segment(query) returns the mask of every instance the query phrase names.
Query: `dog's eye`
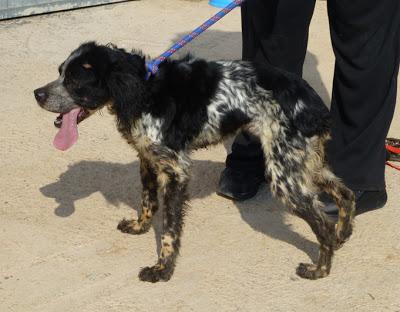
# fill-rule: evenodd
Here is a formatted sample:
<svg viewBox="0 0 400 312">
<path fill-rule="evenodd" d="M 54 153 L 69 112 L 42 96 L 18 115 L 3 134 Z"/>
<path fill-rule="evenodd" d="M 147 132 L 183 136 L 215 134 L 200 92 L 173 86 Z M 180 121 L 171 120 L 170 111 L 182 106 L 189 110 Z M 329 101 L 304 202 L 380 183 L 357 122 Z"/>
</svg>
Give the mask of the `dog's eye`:
<svg viewBox="0 0 400 312">
<path fill-rule="evenodd" d="M 88 70 L 92 69 L 92 65 L 88 63 L 86 63 L 82 64 L 82 66 L 83 68 Z"/>
</svg>

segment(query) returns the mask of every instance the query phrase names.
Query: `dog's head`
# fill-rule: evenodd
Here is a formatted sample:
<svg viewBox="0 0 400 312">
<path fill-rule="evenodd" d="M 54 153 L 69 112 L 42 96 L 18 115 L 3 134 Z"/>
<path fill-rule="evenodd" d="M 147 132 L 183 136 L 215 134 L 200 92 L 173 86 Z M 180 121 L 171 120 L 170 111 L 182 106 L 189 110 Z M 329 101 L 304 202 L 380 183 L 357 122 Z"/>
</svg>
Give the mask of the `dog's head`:
<svg viewBox="0 0 400 312">
<path fill-rule="evenodd" d="M 82 45 L 74 51 L 70 55 L 59 67 L 59 78 L 34 91 L 35 98 L 40 106 L 48 111 L 61 114 L 56 120 L 55 125 L 61 128 L 54 141 L 54 145 L 61 150 L 66 150 L 76 142 L 78 136 L 77 124 L 108 103 L 117 114 L 118 120 L 124 126 L 129 127 L 132 119 L 139 114 L 146 100 L 145 81 L 146 70 L 144 57 L 140 54 L 130 53 L 110 45 L 98 45 L 92 41 Z"/>
</svg>

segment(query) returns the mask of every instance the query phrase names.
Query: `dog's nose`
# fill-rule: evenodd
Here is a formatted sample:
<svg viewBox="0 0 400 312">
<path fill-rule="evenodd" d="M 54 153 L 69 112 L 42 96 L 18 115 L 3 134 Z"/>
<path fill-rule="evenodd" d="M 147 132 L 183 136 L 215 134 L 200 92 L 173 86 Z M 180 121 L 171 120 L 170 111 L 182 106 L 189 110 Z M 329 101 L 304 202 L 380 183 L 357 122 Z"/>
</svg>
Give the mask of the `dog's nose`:
<svg viewBox="0 0 400 312">
<path fill-rule="evenodd" d="M 37 101 L 41 104 L 42 104 L 47 100 L 48 96 L 48 95 L 43 88 L 39 88 L 39 89 L 34 90 L 34 94 Z"/>
</svg>

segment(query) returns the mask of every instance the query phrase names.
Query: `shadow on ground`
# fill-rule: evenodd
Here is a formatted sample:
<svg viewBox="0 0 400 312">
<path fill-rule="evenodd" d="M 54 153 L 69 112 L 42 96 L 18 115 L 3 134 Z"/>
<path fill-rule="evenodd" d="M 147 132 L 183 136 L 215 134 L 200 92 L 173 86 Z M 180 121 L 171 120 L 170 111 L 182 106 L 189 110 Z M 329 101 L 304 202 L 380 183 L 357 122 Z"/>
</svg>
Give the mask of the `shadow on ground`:
<svg viewBox="0 0 400 312">
<path fill-rule="evenodd" d="M 122 164 L 99 161 L 82 161 L 70 166 L 66 172 L 62 173 L 57 181 L 40 188 L 40 192 L 46 197 L 54 198 L 58 205 L 53 212 L 60 217 L 67 217 L 75 213 L 75 202 L 98 192 L 104 197 L 106 201 L 116 207 L 122 204 L 126 205 L 137 211 L 140 207 L 140 200 L 141 184 L 139 174 L 139 161 L 127 164 Z M 291 230 L 291 226 L 285 220 L 285 208 L 271 198 L 265 184 L 255 198 L 241 203 L 234 202 L 241 215 L 242 219 L 246 222 L 255 230 L 294 246 L 308 254 L 311 259 L 315 259 L 317 252 L 317 244 L 306 239 L 301 235 Z M 224 167 L 224 163 L 196 159 L 193 163 L 193 177 L 190 183 L 190 194 L 192 199 L 208 197 L 215 192 L 219 176 Z M 154 219 L 154 228 L 158 249 L 161 232 L 160 212 Z M 210 207 L 209 209 L 217 210 L 219 207 Z"/>
<path fill-rule="evenodd" d="M 137 178 L 139 174 L 138 162 L 127 164 L 122 164 L 99 161 L 81 161 L 77 163 L 69 166 L 66 172 L 62 173 L 57 181 L 40 188 L 40 192 L 47 197 L 54 198 L 59 205 L 55 208 L 54 213 L 60 217 L 67 217 L 71 215 L 75 212 L 75 202 L 81 199 L 89 197 L 93 193 L 100 192 L 108 202 L 117 207 L 122 203 L 131 207 L 138 207 L 141 187 L 140 182 Z"/>
</svg>

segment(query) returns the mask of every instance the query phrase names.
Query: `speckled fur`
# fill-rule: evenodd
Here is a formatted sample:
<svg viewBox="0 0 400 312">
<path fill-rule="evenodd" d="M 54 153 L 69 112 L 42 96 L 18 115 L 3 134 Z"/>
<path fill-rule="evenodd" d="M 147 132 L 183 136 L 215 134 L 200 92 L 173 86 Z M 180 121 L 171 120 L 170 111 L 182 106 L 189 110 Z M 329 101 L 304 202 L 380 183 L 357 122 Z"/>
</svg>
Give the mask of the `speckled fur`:
<svg viewBox="0 0 400 312">
<path fill-rule="evenodd" d="M 319 97 L 305 81 L 293 75 L 269 66 L 240 61 L 226 61 L 212 62 L 188 57 L 163 63 L 157 74 L 146 80 L 145 57 L 139 52 L 128 53 L 113 46 L 101 46 L 92 42 L 83 45 L 73 52 L 61 67 L 57 88 L 64 91 L 49 99 L 49 105 L 41 105 L 51 111 L 67 111 L 66 105 L 77 103 L 81 107 L 93 110 L 108 105 L 110 112 L 116 115 L 118 129 L 127 142 L 138 152 L 141 163 L 140 170 L 143 185 L 142 210 L 138 220 L 121 220 L 117 229 L 130 234 L 142 234 L 150 228 L 152 217 L 158 209 L 158 195 L 162 196 L 164 208 L 160 255 L 156 265 L 142 269 L 139 275 L 140 280 L 154 282 L 171 279 L 181 243 L 180 239 L 188 198 L 187 188 L 190 177 L 190 151 L 218 143 L 242 130 L 250 131 L 260 138 L 265 156 L 266 176 L 273 194 L 279 199 L 296 215 L 302 218 L 310 225 L 320 244 L 320 252 L 317 264 L 300 264 L 296 272 L 303 278 L 315 279 L 327 276 L 330 271 L 333 251 L 351 236 L 354 210 L 354 196 L 330 170 L 325 161 L 324 146 L 329 137 L 329 112 Z M 337 225 L 328 219 L 317 196 L 322 190 L 332 195 L 340 209 Z M 56 93 L 51 83 L 43 88 L 50 94 Z"/>
</svg>

